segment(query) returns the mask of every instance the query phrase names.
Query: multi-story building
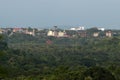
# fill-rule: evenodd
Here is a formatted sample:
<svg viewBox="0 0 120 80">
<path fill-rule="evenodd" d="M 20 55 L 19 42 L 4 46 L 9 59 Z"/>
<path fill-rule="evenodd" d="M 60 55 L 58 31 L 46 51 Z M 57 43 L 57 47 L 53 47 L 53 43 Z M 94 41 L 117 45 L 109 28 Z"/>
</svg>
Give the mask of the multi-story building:
<svg viewBox="0 0 120 80">
<path fill-rule="evenodd" d="M 94 32 L 93 35 L 93 37 L 98 37 L 99 36 L 99 32 Z"/>
<path fill-rule="evenodd" d="M 60 32 L 56 31 L 49 30 L 47 34 L 47 36 L 60 37 L 67 37 L 65 30 L 63 31 L 58 31 Z"/>
<path fill-rule="evenodd" d="M 107 31 L 106 33 L 106 37 L 112 37 L 112 32 L 111 31 Z"/>
<path fill-rule="evenodd" d="M 65 35 L 64 32 L 60 31 L 58 33 L 58 37 L 63 37 Z"/>
<path fill-rule="evenodd" d="M 49 30 L 47 34 L 47 36 L 54 36 L 54 34 L 52 30 Z"/>
<path fill-rule="evenodd" d="M 21 28 L 13 28 L 13 32 L 23 32 L 23 29 Z"/>
</svg>

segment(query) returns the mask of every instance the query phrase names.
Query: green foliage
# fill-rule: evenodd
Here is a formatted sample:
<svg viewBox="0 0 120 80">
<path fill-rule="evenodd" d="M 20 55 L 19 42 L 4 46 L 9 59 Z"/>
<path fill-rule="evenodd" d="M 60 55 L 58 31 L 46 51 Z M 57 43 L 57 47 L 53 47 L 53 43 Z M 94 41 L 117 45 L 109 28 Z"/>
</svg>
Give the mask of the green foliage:
<svg viewBox="0 0 120 80">
<path fill-rule="evenodd" d="M 115 77 L 111 74 L 112 73 L 107 70 L 103 68 L 99 67 L 92 67 L 87 70 L 86 71 L 84 74 L 85 78 L 84 76 L 84 80 L 116 80 Z"/>
<path fill-rule="evenodd" d="M 0 37 L 0 51 L 7 49 L 7 42 L 5 42 L 4 38 L 1 34 Z"/>
<path fill-rule="evenodd" d="M 33 36 L 16 33 L 10 37 L 9 36 L 8 43 L 9 49 L 5 40 L 1 37 L 0 42 L 0 46 L 2 45 L 0 53 L 5 54 L 0 56 L 0 76 L 6 79 L 17 80 L 116 80 L 120 80 L 120 72 L 119 74 L 120 68 L 120 58 L 119 60 L 120 53 L 119 49 L 120 45 L 120 39 L 116 37 L 110 38 L 62 38 L 46 37 L 42 36 L 38 37 L 33 37 Z M 51 45 L 47 45 L 45 41 L 49 39 L 53 42 Z M 92 67 L 94 66 L 100 66 L 98 67 Z"/>
</svg>

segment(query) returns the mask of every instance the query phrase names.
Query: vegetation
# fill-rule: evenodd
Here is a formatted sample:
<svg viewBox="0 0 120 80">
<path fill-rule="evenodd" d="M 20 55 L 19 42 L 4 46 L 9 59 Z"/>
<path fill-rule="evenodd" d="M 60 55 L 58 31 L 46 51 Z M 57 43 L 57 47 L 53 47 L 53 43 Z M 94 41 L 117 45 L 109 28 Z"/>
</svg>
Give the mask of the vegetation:
<svg viewBox="0 0 120 80">
<path fill-rule="evenodd" d="M 120 80 L 120 57 L 119 59 L 120 53 L 119 49 L 120 47 L 120 41 L 119 37 L 105 38 L 59 38 L 51 37 L 39 36 L 41 37 L 36 36 L 34 37 L 29 35 L 21 34 L 17 33 L 19 34 L 15 34 L 10 37 L 0 35 L 0 77 L 1 79 L 10 80 Z M 47 43 L 47 40 L 51 41 L 51 45 Z"/>
</svg>

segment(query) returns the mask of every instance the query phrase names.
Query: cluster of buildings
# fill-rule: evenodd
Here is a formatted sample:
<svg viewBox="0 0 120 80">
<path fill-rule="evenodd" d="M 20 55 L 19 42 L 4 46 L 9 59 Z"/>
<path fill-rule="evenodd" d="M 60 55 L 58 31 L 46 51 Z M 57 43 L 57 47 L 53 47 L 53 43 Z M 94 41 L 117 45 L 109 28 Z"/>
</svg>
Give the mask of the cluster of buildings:
<svg viewBox="0 0 120 80">
<path fill-rule="evenodd" d="M 9 36 L 14 35 L 12 34 L 18 33 L 27 34 L 33 36 L 39 36 L 37 34 L 44 36 L 53 37 L 64 37 L 68 38 L 73 37 L 73 38 L 77 36 L 78 37 L 102 37 L 100 36 L 105 37 L 110 37 L 115 36 L 113 35 L 118 33 L 116 33 L 111 30 L 106 30 L 103 28 L 94 28 L 96 29 L 92 28 L 90 28 L 94 30 L 89 31 L 91 30 L 85 30 L 85 28 L 83 27 L 75 27 L 71 28 L 68 30 L 64 30 L 58 29 L 55 25 L 54 29 L 48 29 L 50 30 L 46 29 L 48 30 L 42 32 L 41 30 L 33 28 L 0 28 L 0 34 L 8 33 Z"/>
<path fill-rule="evenodd" d="M 82 26 L 83 27 L 79 26 L 81 27 L 74 27 L 69 29 L 72 31 L 77 31 L 77 34 L 81 37 L 100 37 L 100 36 L 104 37 L 102 36 L 107 37 L 112 37 L 113 36 L 113 32 L 110 30 L 105 30 L 105 28 L 99 28 L 95 27 L 90 29 L 94 29 L 92 31 L 84 30 L 86 29 Z"/>
<path fill-rule="evenodd" d="M 35 36 L 35 29 L 23 28 L 1 28 L 0 30 L 0 34 L 10 33 L 9 34 L 9 36 L 13 35 L 15 33 L 21 33 L 30 35 Z"/>
<path fill-rule="evenodd" d="M 49 30 L 47 34 L 47 36 L 60 37 L 68 37 L 68 35 L 67 35 L 65 30 L 63 31 L 50 30 Z"/>
<path fill-rule="evenodd" d="M 113 32 L 111 31 L 106 31 L 102 34 L 99 32 L 95 32 L 93 33 L 93 37 L 105 36 L 106 37 L 112 37 L 113 36 Z"/>
<path fill-rule="evenodd" d="M 110 30 L 105 30 L 105 28 L 100 28 L 94 27 L 96 28 L 91 28 L 91 32 L 89 29 L 87 30 L 86 31 L 84 27 L 72 27 L 74 28 L 69 28 L 71 29 L 64 31 L 66 30 L 62 31 L 58 30 L 54 29 L 55 30 L 49 30 L 47 34 L 47 36 L 60 37 L 77 37 L 75 36 L 80 37 L 112 37 L 113 36 L 113 32 Z M 70 33 L 68 33 L 69 30 Z M 69 34 L 72 33 L 72 35 Z"/>
</svg>

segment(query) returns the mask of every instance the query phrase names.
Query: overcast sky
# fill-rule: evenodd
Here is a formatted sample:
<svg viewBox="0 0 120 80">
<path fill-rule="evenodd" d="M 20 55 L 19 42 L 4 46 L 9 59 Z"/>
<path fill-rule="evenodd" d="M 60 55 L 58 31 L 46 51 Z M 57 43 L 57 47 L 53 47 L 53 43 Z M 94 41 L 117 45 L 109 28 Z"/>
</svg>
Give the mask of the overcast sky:
<svg viewBox="0 0 120 80">
<path fill-rule="evenodd" d="M 62 26 L 78 26 L 93 27 L 95 26 L 109 28 L 116 28 L 120 29 L 120 0 L 0 0 L 0 26 L 6 27 L 7 26 L 12 26 L 12 27 L 16 26 L 25 27 L 29 26 L 40 27 L 51 27 L 55 25 Z"/>
</svg>

